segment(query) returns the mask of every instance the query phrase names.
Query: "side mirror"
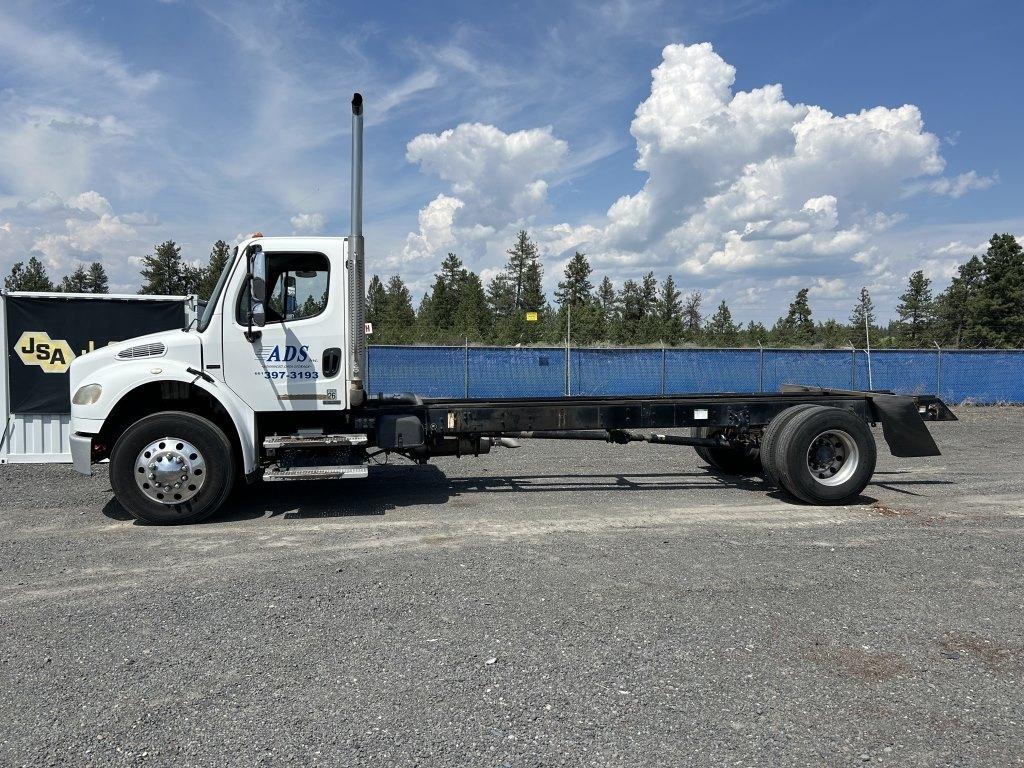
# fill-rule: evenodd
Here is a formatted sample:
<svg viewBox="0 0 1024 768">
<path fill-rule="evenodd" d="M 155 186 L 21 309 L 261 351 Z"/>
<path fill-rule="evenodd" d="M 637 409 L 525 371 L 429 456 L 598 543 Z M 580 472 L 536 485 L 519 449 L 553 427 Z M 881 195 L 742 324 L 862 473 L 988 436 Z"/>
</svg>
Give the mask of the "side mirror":
<svg viewBox="0 0 1024 768">
<path fill-rule="evenodd" d="M 252 325 L 259 327 L 265 326 L 266 320 L 265 304 L 266 300 L 266 256 L 260 247 L 256 246 L 250 254 L 249 263 L 249 275 L 248 275 L 251 299 L 249 312 Z"/>
</svg>

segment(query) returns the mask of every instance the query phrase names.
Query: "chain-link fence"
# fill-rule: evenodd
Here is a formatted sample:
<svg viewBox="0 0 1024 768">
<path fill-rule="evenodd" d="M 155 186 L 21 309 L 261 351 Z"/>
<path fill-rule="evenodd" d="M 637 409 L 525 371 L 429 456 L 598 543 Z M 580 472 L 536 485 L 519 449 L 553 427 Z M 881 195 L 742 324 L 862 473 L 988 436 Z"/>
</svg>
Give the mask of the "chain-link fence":
<svg viewBox="0 0 1024 768">
<path fill-rule="evenodd" d="M 570 395 L 647 395 L 696 393 L 777 391 L 785 383 L 845 389 L 882 389 L 904 394 L 937 393 L 950 403 L 1024 403 L 1024 350 L 872 350 L 870 354 L 863 350 L 646 348 L 590 348 L 488 347 L 370 346 L 368 389 L 374 393 L 414 392 L 425 397 L 537 397 Z"/>
</svg>

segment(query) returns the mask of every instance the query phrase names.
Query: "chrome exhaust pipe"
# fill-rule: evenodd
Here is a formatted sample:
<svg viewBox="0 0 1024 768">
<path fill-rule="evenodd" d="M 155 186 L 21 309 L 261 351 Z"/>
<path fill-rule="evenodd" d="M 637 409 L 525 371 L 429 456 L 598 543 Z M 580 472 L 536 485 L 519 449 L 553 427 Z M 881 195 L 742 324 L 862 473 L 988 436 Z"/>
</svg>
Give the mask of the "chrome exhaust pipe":
<svg viewBox="0 0 1024 768">
<path fill-rule="evenodd" d="M 366 367 L 365 302 L 365 246 L 362 228 L 363 166 L 363 99 L 360 93 L 354 93 L 351 104 L 352 110 L 351 187 L 349 251 L 347 267 L 348 271 L 348 312 L 350 345 L 349 362 L 349 406 L 361 406 L 365 400 L 364 378 Z"/>
</svg>

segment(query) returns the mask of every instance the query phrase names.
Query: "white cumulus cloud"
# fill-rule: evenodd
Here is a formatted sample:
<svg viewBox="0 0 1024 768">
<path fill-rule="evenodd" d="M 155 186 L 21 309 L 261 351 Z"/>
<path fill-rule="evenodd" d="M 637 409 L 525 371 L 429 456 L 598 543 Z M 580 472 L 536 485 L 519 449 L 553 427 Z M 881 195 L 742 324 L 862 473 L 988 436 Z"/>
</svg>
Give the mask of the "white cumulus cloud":
<svg viewBox="0 0 1024 768">
<path fill-rule="evenodd" d="M 116 214 L 107 198 L 94 190 L 88 190 L 64 199 L 52 191 L 5 207 L 0 206 L 0 214 L 5 220 L 1 253 L 10 262 L 24 261 L 33 256 L 43 260 L 55 282 L 79 263 L 97 261 L 105 263 L 115 288 L 131 288 L 138 257 L 153 246 L 147 231 L 160 224 L 153 214 Z"/>
<path fill-rule="evenodd" d="M 321 213 L 299 213 L 291 217 L 290 222 L 293 230 L 293 234 L 300 235 L 314 235 L 322 233 L 325 225 L 325 216 Z"/>
<path fill-rule="evenodd" d="M 446 249 L 485 255 L 479 266 L 493 270 L 502 260 L 511 229 L 528 224 L 549 263 L 549 283 L 558 278 L 551 272 L 576 248 L 587 252 L 598 269 L 621 279 L 648 269 L 675 273 L 709 288 L 734 281 L 737 275 L 769 276 L 776 291 L 789 290 L 777 277 L 788 276 L 822 298 L 839 298 L 861 281 L 902 280 L 881 239 L 905 218 L 894 206 L 911 194 L 924 193 L 956 197 L 994 184 L 997 178 L 970 171 L 948 179 L 939 138 L 927 131 L 917 106 L 873 107 L 839 116 L 820 106 L 788 102 L 779 83 L 743 91 L 733 90 L 737 72 L 708 44 L 668 45 L 652 74 L 651 93 L 637 108 L 629 130 L 636 141 L 636 169 L 647 174 L 641 189 L 617 198 L 603 218 L 583 224 L 545 222 L 548 184 L 568 154 L 568 147 L 547 128 L 507 133 L 491 125 L 465 124 L 441 133 L 420 135 L 408 144 L 407 158 L 451 185 L 419 212 L 419 230 L 408 235 L 403 252 L 391 260 L 395 267 L 417 263 L 419 271 L 435 268 Z"/>
<path fill-rule="evenodd" d="M 436 256 L 450 249 L 457 250 L 471 261 L 515 227 L 525 225 L 547 210 L 548 179 L 557 172 L 569 151 L 566 142 L 554 136 L 550 127 L 507 133 L 493 126 L 468 122 L 438 134 L 421 134 L 410 141 L 407 147 L 407 159 L 450 184 L 450 193 L 440 194 L 419 212 L 419 230 L 409 234 L 401 253 L 389 260 L 396 266 L 403 265 L 415 272 L 420 268 L 432 270 Z"/>
</svg>

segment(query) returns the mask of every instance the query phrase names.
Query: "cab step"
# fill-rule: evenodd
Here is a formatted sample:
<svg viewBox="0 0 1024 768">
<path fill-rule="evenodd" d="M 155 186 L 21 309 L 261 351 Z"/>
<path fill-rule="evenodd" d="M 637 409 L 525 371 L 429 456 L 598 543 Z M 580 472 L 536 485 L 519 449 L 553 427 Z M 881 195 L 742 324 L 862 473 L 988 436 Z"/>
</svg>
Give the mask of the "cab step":
<svg viewBox="0 0 1024 768">
<path fill-rule="evenodd" d="M 264 470 L 263 481 L 270 481 L 344 479 L 364 479 L 368 477 L 368 465 L 314 465 L 282 466 L 271 464 Z"/>
<path fill-rule="evenodd" d="M 273 451 L 287 449 L 305 449 L 338 448 L 366 446 L 368 441 L 366 434 L 299 434 L 289 435 L 271 435 L 264 438 L 263 445 L 264 449 Z"/>
</svg>

